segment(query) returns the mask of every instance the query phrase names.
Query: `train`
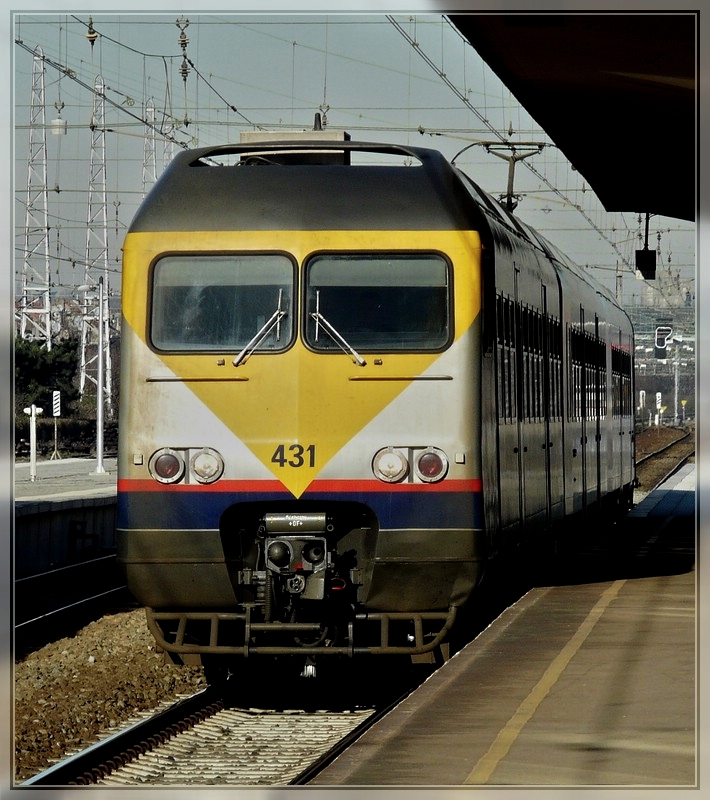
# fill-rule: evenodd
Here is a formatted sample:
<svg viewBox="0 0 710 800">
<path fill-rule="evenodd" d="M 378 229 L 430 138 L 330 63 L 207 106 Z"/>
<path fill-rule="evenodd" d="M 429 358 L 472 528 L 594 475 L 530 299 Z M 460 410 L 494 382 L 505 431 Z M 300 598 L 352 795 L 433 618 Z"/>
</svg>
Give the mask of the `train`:
<svg viewBox="0 0 710 800">
<path fill-rule="evenodd" d="M 445 658 L 458 613 L 472 601 L 488 567 L 520 547 L 545 559 L 582 530 L 600 531 L 632 507 L 634 482 L 633 331 L 630 320 L 612 294 L 436 149 L 352 140 L 346 132 L 269 135 L 179 152 L 146 196 L 125 235 L 122 270 L 122 315 L 117 527 L 118 559 L 158 646 L 177 664 L 202 664 L 211 676 L 237 673 L 246 664 L 298 664 L 302 675 L 314 675 L 318 665 L 394 656 L 415 663 Z"/>
</svg>

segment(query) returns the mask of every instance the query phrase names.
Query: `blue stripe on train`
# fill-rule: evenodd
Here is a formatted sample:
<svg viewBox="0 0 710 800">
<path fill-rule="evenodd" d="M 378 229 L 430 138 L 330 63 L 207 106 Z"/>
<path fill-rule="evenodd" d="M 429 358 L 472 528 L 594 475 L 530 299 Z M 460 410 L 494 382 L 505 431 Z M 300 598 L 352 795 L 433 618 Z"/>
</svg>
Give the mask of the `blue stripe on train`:
<svg viewBox="0 0 710 800">
<path fill-rule="evenodd" d="M 291 501 L 295 510 L 299 504 L 289 493 L 256 492 L 228 493 L 198 492 L 118 492 L 117 524 L 120 529 L 215 529 L 219 527 L 220 517 L 228 507 L 236 503 L 257 502 Z M 315 492 L 303 494 L 302 501 L 313 502 L 344 501 L 363 503 L 376 514 L 382 529 L 411 528 L 479 528 L 483 527 L 482 508 L 482 496 L 480 492 L 392 493 L 385 492 L 319 493 Z"/>
</svg>

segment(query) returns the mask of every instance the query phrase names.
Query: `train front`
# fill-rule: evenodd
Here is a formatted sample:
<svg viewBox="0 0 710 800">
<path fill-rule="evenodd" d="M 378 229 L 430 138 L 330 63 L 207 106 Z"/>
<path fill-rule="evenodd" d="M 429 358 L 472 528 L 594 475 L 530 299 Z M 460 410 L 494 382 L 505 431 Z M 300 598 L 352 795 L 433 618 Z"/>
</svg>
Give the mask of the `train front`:
<svg viewBox="0 0 710 800">
<path fill-rule="evenodd" d="M 407 654 L 425 658 L 444 642 L 458 608 L 479 580 L 483 557 L 479 412 L 480 240 L 448 205 L 439 159 L 413 167 L 298 164 L 213 166 L 186 153 L 167 170 L 135 219 L 124 244 L 118 524 L 119 554 L 133 595 L 147 607 L 149 625 L 160 646 L 176 660 L 192 663 L 255 657 Z"/>
</svg>

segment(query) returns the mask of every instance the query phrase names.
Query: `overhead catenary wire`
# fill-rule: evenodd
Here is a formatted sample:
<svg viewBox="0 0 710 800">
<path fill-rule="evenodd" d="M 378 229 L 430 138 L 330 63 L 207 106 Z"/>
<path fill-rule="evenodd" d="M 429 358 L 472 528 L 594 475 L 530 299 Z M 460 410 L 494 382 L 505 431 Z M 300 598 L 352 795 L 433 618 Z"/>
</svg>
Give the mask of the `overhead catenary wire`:
<svg viewBox="0 0 710 800">
<path fill-rule="evenodd" d="M 68 67 L 57 62 L 45 55 L 42 58 L 43 62 L 64 74 L 92 95 L 97 94 L 96 87 L 92 86 L 81 79 Z M 105 101 L 141 124 L 146 124 L 145 120 L 125 106 L 109 98 L 104 91 Z M 186 149 L 188 145 L 169 135 L 155 126 L 151 128 L 161 137 L 167 138 L 175 144 Z M 14 43 L 31 53 L 31 48 L 22 41 L 16 39 Z"/>
<path fill-rule="evenodd" d="M 180 55 L 170 54 L 149 53 L 134 48 L 103 33 L 100 35 L 116 46 L 140 55 L 144 58 L 157 58 L 166 61 L 172 59 L 181 59 L 185 62 L 181 69 L 182 70 L 189 66 L 206 86 L 224 103 L 225 107 L 241 117 L 250 126 L 256 124 L 242 113 L 235 104 L 226 99 L 222 93 L 217 90 L 211 82 L 207 80 L 187 53 L 187 45 L 189 41 L 185 33 L 189 21 L 181 17 L 176 24 L 181 29 L 180 42 L 183 51 Z M 74 15 L 74 19 L 82 24 L 87 24 Z M 262 129 L 260 125 L 257 129 Z"/>
<path fill-rule="evenodd" d="M 484 125 L 493 134 L 504 144 L 509 140 L 482 115 L 469 100 L 447 76 L 443 69 L 439 69 L 429 56 L 425 53 L 418 41 L 412 39 L 409 34 L 392 15 L 385 15 L 389 22 L 409 43 L 429 67 L 438 74 L 440 78 L 476 116 Z M 529 162 L 523 161 L 524 166 L 567 203 L 578 211 L 587 222 L 612 248 L 627 268 L 635 272 L 635 268 L 631 266 L 627 257 L 623 255 L 616 244 L 594 222 L 581 206 L 565 197 L 564 193 L 555 186 Z"/>
</svg>

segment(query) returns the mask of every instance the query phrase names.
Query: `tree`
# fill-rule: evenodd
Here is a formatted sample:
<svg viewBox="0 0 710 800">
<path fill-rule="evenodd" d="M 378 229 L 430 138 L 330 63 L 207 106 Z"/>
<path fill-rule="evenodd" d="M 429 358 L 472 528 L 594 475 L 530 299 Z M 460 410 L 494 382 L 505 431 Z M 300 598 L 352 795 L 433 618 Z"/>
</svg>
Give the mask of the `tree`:
<svg viewBox="0 0 710 800">
<path fill-rule="evenodd" d="M 56 390 L 61 391 L 62 417 L 71 413 L 79 398 L 79 391 L 75 381 L 79 366 L 79 336 L 73 336 L 65 340 L 54 343 L 51 350 L 47 350 L 44 344 L 16 337 L 14 358 L 15 370 L 15 414 L 22 414 L 24 408 L 34 404 L 43 408 L 46 414 L 51 414 L 52 404 L 52 392 Z"/>
</svg>

